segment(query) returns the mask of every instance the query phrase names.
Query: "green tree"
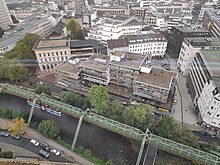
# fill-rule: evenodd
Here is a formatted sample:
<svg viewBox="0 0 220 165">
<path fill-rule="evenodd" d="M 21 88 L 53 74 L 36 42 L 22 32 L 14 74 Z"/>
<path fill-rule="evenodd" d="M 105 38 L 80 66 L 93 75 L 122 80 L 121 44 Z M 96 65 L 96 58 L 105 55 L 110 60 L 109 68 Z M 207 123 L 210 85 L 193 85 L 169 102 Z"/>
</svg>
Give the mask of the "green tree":
<svg viewBox="0 0 220 165">
<path fill-rule="evenodd" d="M 76 19 L 70 19 L 67 25 L 67 30 L 68 30 L 70 34 L 69 35 L 70 38 L 75 39 L 83 39 L 85 38 L 85 34 L 83 30 L 82 30 L 80 26 L 75 20 Z"/>
<path fill-rule="evenodd" d="M 155 120 L 154 116 L 152 115 L 152 111 L 142 106 L 130 106 L 125 109 L 123 114 L 122 115 L 124 122 L 129 125 L 133 126 L 140 129 L 144 131 L 148 128 L 153 131 Z"/>
<path fill-rule="evenodd" d="M 50 138 L 54 139 L 59 136 L 60 131 L 60 127 L 53 121 L 49 120 L 43 120 L 38 126 L 38 131 L 45 136 L 49 137 Z"/>
<path fill-rule="evenodd" d="M 40 94 L 45 93 L 43 94 L 51 95 L 51 90 L 48 86 L 42 85 L 37 85 L 34 90 L 34 91 L 36 94 Z"/>
<path fill-rule="evenodd" d="M 95 109 L 95 110 L 97 113 L 101 113 L 107 110 L 109 105 L 109 95 L 107 89 L 108 88 L 101 85 L 93 85 L 90 89 L 88 93 L 88 98 L 91 104 Z"/>
<path fill-rule="evenodd" d="M 4 31 L 0 26 L 0 38 L 4 35 Z"/>
<path fill-rule="evenodd" d="M 116 100 L 114 100 L 111 106 L 111 110 L 110 113 L 111 111 L 110 118 L 112 118 L 113 120 L 122 121 L 123 121 L 122 117 L 123 111 L 124 113 L 124 108 L 122 103 L 120 101 Z"/>
<path fill-rule="evenodd" d="M 15 16 L 11 14 L 12 22 L 15 23 L 19 23 L 19 22 L 15 17 Z"/>
<path fill-rule="evenodd" d="M 8 66 L 7 71 L 7 78 L 11 81 L 20 81 L 26 77 L 28 72 L 28 70 L 20 63 L 13 63 L 9 64 L 11 66 Z"/>
</svg>

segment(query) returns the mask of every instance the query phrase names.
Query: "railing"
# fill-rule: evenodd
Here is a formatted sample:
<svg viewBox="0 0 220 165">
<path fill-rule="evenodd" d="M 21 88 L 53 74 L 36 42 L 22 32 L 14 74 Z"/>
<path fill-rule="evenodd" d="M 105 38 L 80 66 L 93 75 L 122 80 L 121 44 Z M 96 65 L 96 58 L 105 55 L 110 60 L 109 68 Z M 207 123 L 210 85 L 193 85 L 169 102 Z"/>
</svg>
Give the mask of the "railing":
<svg viewBox="0 0 220 165">
<path fill-rule="evenodd" d="M 157 147 L 158 148 L 163 150 L 196 162 L 209 165 L 220 165 L 220 158 L 214 154 L 210 154 L 206 152 L 178 143 L 171 140 L 166 139 L 156 135 L 149 133 L 146 142 Z M 0 84 L 0 92 L 6 93 L 27 99 L 34 99 L 39 98 L 39 101 L 43 104 L 49 105 L 51 107 L 58 109 L 64 113 L 65 113 L 78 118 L 84 114 L 84 112 L 82 109 L 66 104 L 43 95 L 38 95 L 33 92 L 29 89 L 11 85 L 9 84 Z M 92 112 L 88 112 L 84 117 L 85 120 L 91 123 L 99 126 L 127 137 L 141 141 L 144 137 L 144 132 L 138 129 L 119 122 L 113 120 L 99 115 Z"/>
</svg>

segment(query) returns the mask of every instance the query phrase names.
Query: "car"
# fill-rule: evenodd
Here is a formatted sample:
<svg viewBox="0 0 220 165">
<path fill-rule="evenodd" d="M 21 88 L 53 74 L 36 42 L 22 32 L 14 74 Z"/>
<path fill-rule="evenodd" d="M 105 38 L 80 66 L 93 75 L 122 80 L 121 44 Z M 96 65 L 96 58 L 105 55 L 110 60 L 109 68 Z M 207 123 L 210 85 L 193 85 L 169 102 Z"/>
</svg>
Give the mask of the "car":
<svg viewBox="0 0 220 165">
<path fill-rule="evenodd" d="M 206 136 L 210 136 L 209 132 L 203 131 L 201 131 L 200 134 Z"/>
<path fill-rule="evenodd" d="M 45 158 L 49 158 L 50 154 L 46 151 L 42 149 L 39 151 L 39 154 L 45 157 Z"/>
<path fill-rule="evenodd" d="M 48 152 L 50 152 L 51 149 L 49 145 L 41 143 L 40 146 L 42 149 Z"/>
<path fill-rule="evenodd" d="M 52 153 L 57 156 L 58 156 L 62 153 L 61 152 L 53 148 L 49 151 Z"/>
<path fill-rule="evenodd" d="M 32 138 L 30 142 L 35 146 L 38 147 L 40 143 L 37 141 L 33 139 Z"/>
<path fill-rule="evenodd" d="M 0 132 L 0 136 L 7 137 L 9 137 L 11 135 L 7 132 Z"/>
<path fill-rule="evenodd" d="M 22 137 L 21 136 L 13 134 L 10 136 L 14 139 L 18 140 Z"/>
</svg>

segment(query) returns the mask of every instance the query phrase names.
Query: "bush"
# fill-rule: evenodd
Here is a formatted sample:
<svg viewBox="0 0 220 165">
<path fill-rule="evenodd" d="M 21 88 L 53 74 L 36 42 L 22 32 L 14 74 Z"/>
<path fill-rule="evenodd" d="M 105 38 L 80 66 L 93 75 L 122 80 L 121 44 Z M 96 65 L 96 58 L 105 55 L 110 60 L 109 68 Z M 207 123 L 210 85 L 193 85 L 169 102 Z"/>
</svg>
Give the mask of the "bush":
<svg viewBox="0 0 220 165">
<path fill-rule="evenodd" d="M 60 128 L 54 121 L 48 120 L 44 120 L 38 125 L 38 129 L 37 130 L 42 134 L 45 136 L 46 136 L 53 139 L 57 138 L 60 132 Z"/>
<path fill-rule="evenodd" d="M 0 117 L 10 119 L 12 118 L 12 112 L 13 110 L 6 107 L 4 107 L 0 109 Z"/>
<path fill-rule="evenodd" d="M 51 93 L 50 88 L 44 85 L 37 85 L 34 90 L 34 91 L 36 94 L 40 94 L 45 93 L 43 94 L 51 95 Z"/>
</svg>

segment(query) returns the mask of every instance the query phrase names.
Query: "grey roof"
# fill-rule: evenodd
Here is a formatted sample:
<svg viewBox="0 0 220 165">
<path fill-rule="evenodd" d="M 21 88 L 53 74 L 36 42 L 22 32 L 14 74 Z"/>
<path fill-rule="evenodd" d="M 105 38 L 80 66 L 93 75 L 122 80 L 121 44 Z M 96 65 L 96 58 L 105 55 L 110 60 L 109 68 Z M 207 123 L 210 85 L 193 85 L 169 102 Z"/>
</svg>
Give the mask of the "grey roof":
<svg viewBox="0 0 220 165">
<path fill-rule="evenodd" d="M 88 40 L 70 40 L 70 48 L 83 47 L 87 46 L 91 46 L 96 47 L 98 43 L 98 41 L 90 39 Z"/>
<path fill-rule="evenodd" d="M 206 61 L 208 66 L 211 70 L 212 73 L 210 74 L 213 76 L 219 76 L 220 74 L 220 50 L 201 50 L 201 52 Z"/>
<path fill-rule="evenodd" d="M 64 25 L 66 24 L 61 21 L 59 21 L 57 25 L 54 27 L 53 28 L 53 32 L 54 32 L 60 35 L 62 32 L 62 31 L 66 25 Z"/>
<path fill-rule="evenodd" d="M 174 27 L 177 29 L 182 32 L 209 32 L 209 31 L 202 27 L 203 28 L 190 28 L 182 27 L 178 26 L 180 27 Z"/>
<path fill-rule="evenodd" d="M 191 45 L 196 47 L 197 46 L 216 46 L 220 47 L 220 38 L 210 37 L 188 37 L 190 38 L 185 38 L 185 40 L 187 40 Z"/>
</svg>

